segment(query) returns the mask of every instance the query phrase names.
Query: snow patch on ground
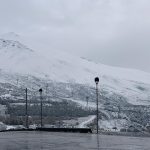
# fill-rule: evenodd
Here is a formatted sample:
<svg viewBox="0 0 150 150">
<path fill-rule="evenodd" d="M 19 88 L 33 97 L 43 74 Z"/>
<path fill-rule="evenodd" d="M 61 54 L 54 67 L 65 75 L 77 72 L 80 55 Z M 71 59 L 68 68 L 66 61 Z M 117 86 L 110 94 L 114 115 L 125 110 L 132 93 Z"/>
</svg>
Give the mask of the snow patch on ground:
<svg viewBox="0 0 150 150">
<path fill-rule="evenodd" d="M 100 120 L 99 123 L 99 128 L 103 128 L 105 130 L 110 131 L 114 131 L 115 129 L 112 129 L 116 127 L 116 132 L 117 131 L 120 131 L 120 129 L 126 127 L 127 123 L 128 123 L 127 120 L 123 119 L 113 119 L 111 120 Z"/>
<path fill-rule="evenodd" d="M 78 126 L 80 128 L 86 128 L 87 126 L 88 125 L 93 122 L 96 117 L 95 115 L 90 115 L 92 116 L 88 116 L 85 121 L 81 122 Z"/>
</svg>

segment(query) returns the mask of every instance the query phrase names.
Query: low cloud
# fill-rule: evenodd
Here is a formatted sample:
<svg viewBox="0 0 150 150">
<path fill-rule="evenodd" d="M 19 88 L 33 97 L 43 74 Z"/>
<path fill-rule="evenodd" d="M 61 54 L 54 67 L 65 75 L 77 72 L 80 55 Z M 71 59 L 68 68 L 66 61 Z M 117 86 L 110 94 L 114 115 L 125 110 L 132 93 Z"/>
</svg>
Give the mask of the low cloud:
<svg viewBox="0 0 150 150">
<path fill-rule="evenodd" d="M 149 59 L 150 53 L 150 44 L 149 40 L 150 36 L 150 21 L 149 17 L 150 11 L 150 0 L 0 0 L 0 32 L 2 33 L 12 31 L 27 36 L 33 40 L 35 47 L 40 47 L 45 52 L 52 49 L 63 50 L 71 53 L 89 58 L 101 63 L 117 66 L 140 69 L 150 72 L 150 63 Z"/>
</svg>

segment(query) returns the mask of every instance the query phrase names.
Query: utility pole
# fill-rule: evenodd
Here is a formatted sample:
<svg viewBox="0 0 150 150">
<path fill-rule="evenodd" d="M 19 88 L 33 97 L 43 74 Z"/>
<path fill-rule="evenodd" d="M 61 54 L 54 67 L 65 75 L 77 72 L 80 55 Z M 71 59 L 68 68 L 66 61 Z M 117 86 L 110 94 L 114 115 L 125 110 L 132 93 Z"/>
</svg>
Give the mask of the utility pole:
<svg viewBox="0 0 150 150">
<path fill-rule="evenodd" d="M 88 104 L 89 98 L 90 97 L 86 96 L 87 106 L 88 109 Z"/>
<path fill-rule="evenodd" d="M 27 91 L 28 92 L 27 88 L 25 89 L 26 95 L 26 128 L 28 129 L 29 128 L 28 121 L 28 97 L 27 93 L 28 95 Z"/>
<path fill-rule="evenodd" d="M 98 88 L 99 78 L 97 77 L 95 78 L 96 88 L 96 105 L 97 109 L 96 110 L 97 122 L 96 121 L 97 129 L 97 135 L 99 133 L 98 128 L 99 128 L 98 123 L 99 118 L 99 114 L 98 107 L 99 109 L 98 104 Z"/>
<path fill-rule="evenodd" d="M 43 108 L 42 97 L 42 89 L 39 89 L 40 96 L 41 108 L 40 116 L 41 122 L 41 129 L 43 126 L 43 117 L 42 119 L 43 115 L 43 113 L 42 106 Z"/>
<path fill-rule="evenodd" d="M 48 102 L 48 82 L 46 85 L 46 98 L 45 98 Z"/>
</svg>

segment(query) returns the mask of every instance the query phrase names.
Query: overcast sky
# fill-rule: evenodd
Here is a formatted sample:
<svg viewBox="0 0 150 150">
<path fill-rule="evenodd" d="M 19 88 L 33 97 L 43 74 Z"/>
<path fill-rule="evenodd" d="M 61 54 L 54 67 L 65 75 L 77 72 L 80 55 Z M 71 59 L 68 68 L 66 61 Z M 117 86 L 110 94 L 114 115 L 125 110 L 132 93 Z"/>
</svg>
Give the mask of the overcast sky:
<svg viewBox="0 0 150 150">
<path fill-rule="evenodd" d="M 109 65 L 126 67 L 131 68 L 135 68 L 150 72 L 150 0 L 0 0 L 0 33 L 3 33 L 12 31 L 28 37 L 34 40 L 34 44 L 36 45 L 43 51 L 54 49 L 65 51 L 81 56 L 86 57 L 95 61 Z"/>
</svg>

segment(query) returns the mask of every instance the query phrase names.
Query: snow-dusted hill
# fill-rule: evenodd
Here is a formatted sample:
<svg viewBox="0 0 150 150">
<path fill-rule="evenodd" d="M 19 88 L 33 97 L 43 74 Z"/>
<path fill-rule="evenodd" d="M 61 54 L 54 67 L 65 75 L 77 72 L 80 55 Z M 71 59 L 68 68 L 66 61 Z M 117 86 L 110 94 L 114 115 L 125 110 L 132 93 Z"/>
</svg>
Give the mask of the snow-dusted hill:
<svg viewBox="0 0 150 150">
<path fill-rule="evenodd" d="M 116 126 L 118 129 L 125 128 L 129 128 L 130 126 L 134 126 L 142 128 L 149 124 L 150 114 L 149 108 L 150 102 L 150 73 L 132 69 L 127 69 L 109 66 L 87 60 L 86 58 L 82 58 L 60 51 L 55 51 L 50 49 L 47 53 L 43 53 L 38 50 L 34 50 L 24 37 L 23 38 L 12 32 L 1 36 L 0 37 L 0 103 L 6 106 L 10 114 L 15 116 L 24 115 L 25 88 L 28 88 L 28 97 L 30 101 L 30 107 L 39 102 L 39 94 L 38 89 L 42 87 L 44 96 L 45 106 L 50 106 L 46 108 L 48 115 L 54 115 L 64 116 L 64 115 L 72 117 L 72 115 L 80 117 L 88 115 L 95 115 L 95 109 L 96 103 L 94 79 L 97 75 L 100 79 L 99 87 L 101 96 L 99 100 L 100 123 L 100 127 L 106 129 L 111 129 Z M 38 115 L 37 106 L 31 109 L 30 115 Z M 83 126 L 86 122 L 89 125 L 95 122 L 92 116 L 92 123 L 89 119 L 82 124 Z M 87 96 L 88 98 L 88 105 L 87 102 Z M 59 108 L 59 114 L 57 113 Z"/>
<path fill-rule="evenodd" d="M 46 54 L 39 53 L 31 49 L 26 46 L 21 42 L 17 41 L 20 36 L 14 33 L 10 33 L 5 35 L 1 36 L 0 43 L 0 69 L 1 69 L 7 72 L 15 73 L 25 75 L 31 75 L 49 80 L 64 82 L 71 82 L 76 83 L 87 84 L 91 86 L 95 86 L 94 77 L 99 76 L 100 78 L 100 88 L 106 90 L 108 97 L 115 93 L 122 95 L 127 98 L 127 102 L 134 104 L 139 104 L 150 105 L 150 74 L 142 71 L 130 69 L 126 69 L 108 66 L 90 61 L 86 59 L 76 57 L 66 53 L 60 51 L 56 51 L 50 50 L 50 52 Z"/>
</svg>

